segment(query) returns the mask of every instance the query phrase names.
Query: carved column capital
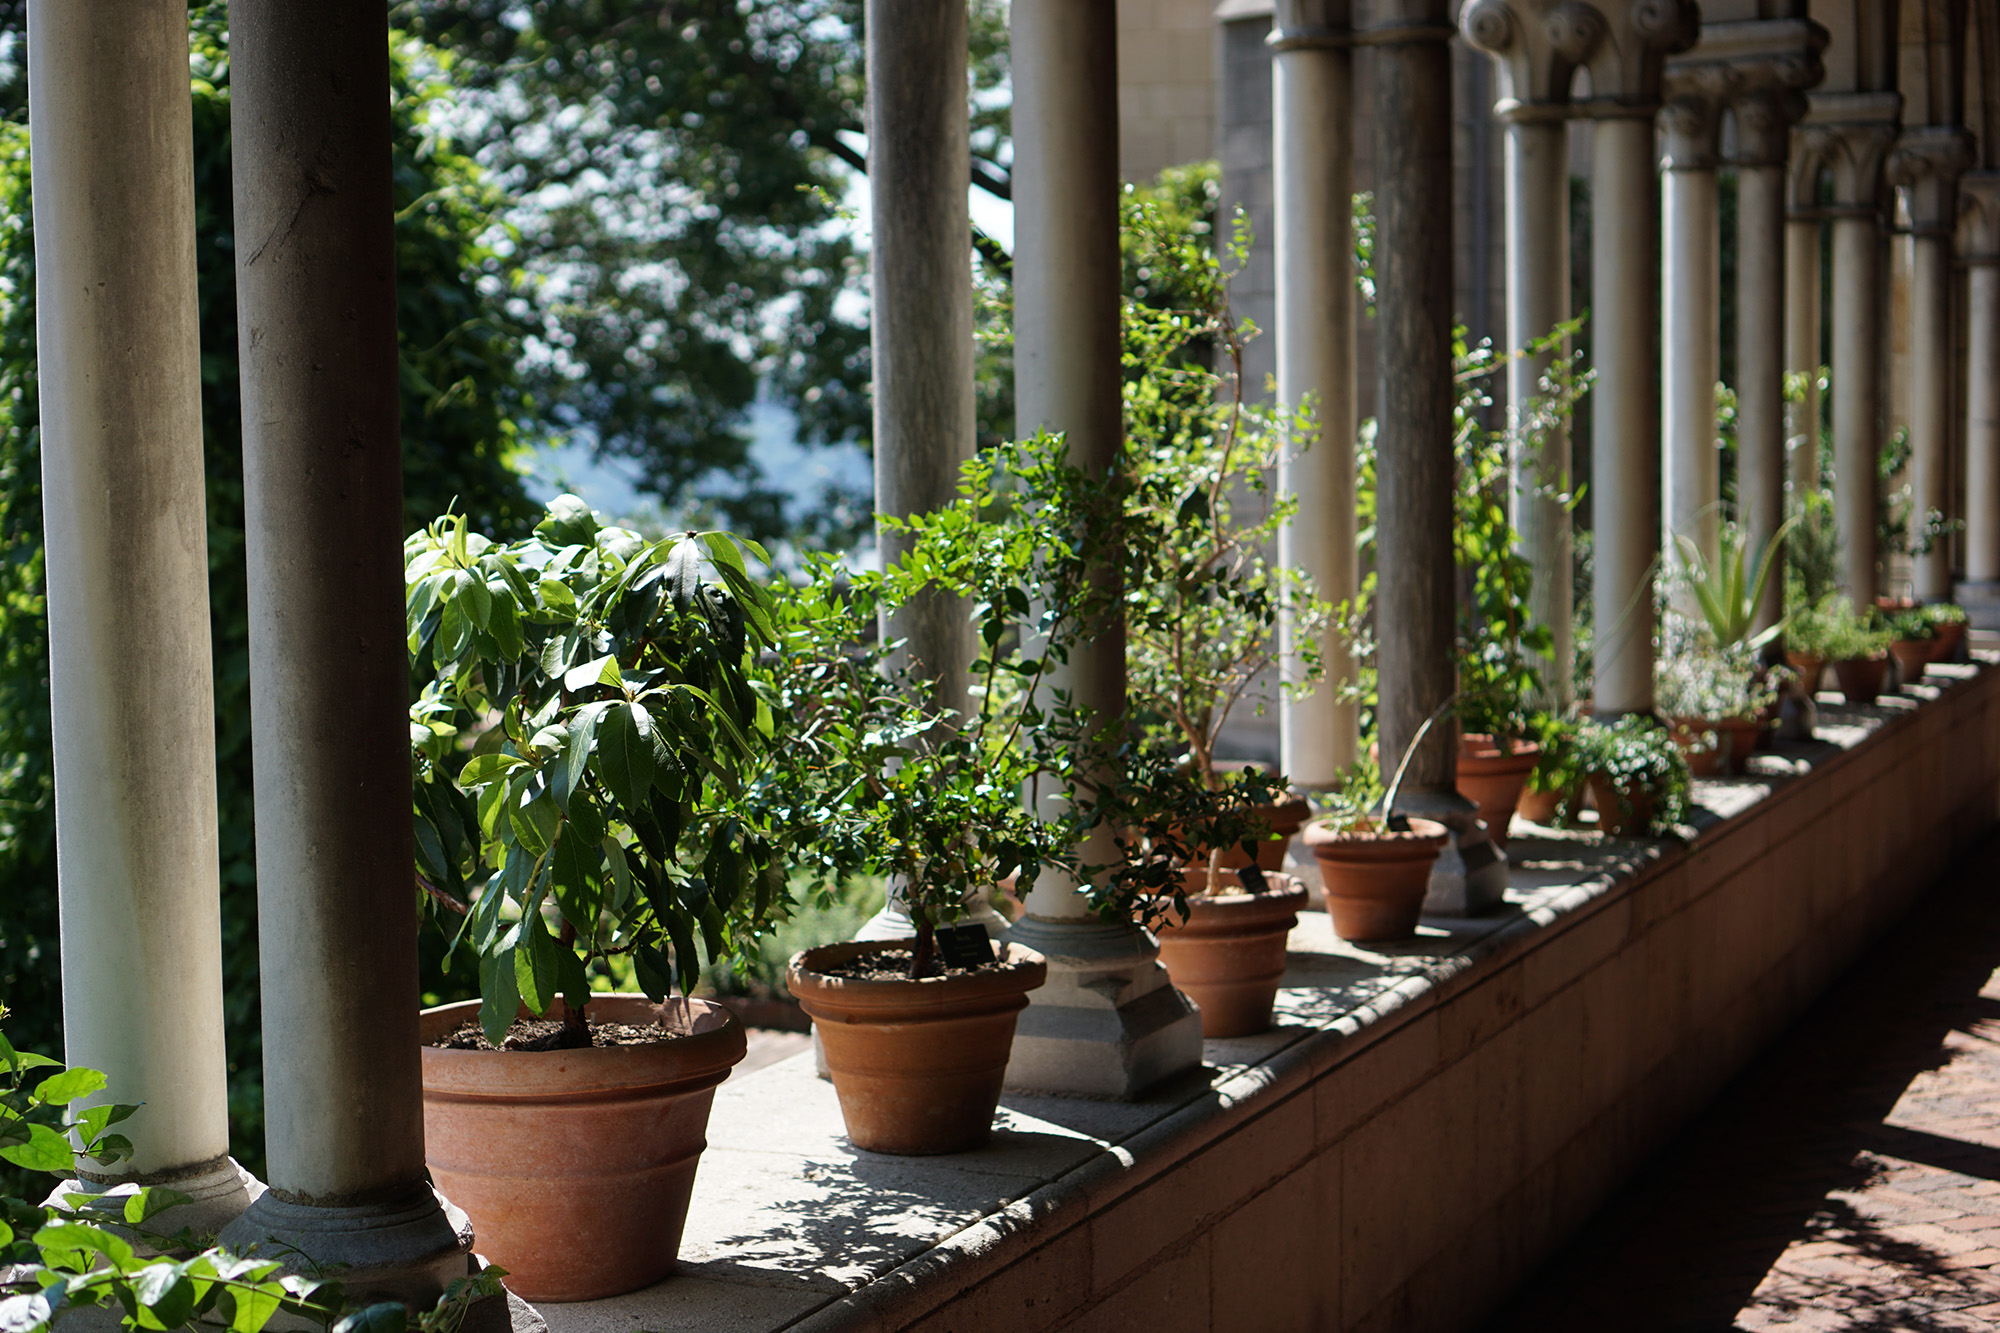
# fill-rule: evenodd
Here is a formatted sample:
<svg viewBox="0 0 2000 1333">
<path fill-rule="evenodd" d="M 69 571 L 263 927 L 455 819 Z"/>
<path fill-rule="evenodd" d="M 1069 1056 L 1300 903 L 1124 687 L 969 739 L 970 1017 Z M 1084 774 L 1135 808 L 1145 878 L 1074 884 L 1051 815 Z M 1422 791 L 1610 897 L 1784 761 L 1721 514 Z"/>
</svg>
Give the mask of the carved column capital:
<svg viewBox="0 0 2000 1333">
<path fill-rule="evenodd" d="M 1691 0 L 1629 0 L 1604 6 L 1607 32 L 1587 63 L 1591 73 L 1593 95 L 1586 109 L 1594 117 L 1616 117 L 1649 114 L 1662 103 L 1665 58 L 1692 48 L 1700 36 L 1699 7 Z"/>
<path fill-rule="evenodd" d="M 1958 181 L 1958 193 L 1962 207 L 1958 250 L 1960 263 L 1970 266 L 2000 265 L 2000 171 L 1977 171 L 1964 174 Z"/>
<path fill-rule="evenodd" d="M 1739 167 L 1783 167 L 1787 162 L 1793 128 L 1806 112 L 1807 99 L 1804 93 L 1793 89 L 1751 91 L 1738 97 L 1732 105 L 1736 128 L 1736 150 L 1732 161 Z"/>
<path fill-rule="evenodd" d="M 1704 23 L 1695 47 L 1666 61 L 1663 84 L 1670 102 L 1694 95 L 1727 103 L 1736 117 L 1738 140 L 1738 165 L 1775 165 L 1785 161 L 1790 127 L 1807 112 L 1803 90 L 1815 85 L 1825 76 L 1820 57 L 1829 37 L 1825 29 L 1807 18 Z M 1671 162 L 1672 124 L 1668 123 Z"/>
<path fill-rule="evenodd" d="M 1915 235 L 1951 235 L 1957 216 L 1957 184 L 1962 174 L 1976 162 L 1975 144 L 1970 132 L 1960 126 L 1922 126 L 1905 129 L 1895 142 L 1887 160 L 1886 171 L 1890 183 L 1904 190 Z"/>
<path fill-rule="evenodd" d="M 1297 49 L 1351 46 L 1353 38 L 1351 0 L 1275 0 L 1273 24 L 1267 43 L 1274 52 Z"/>
<path fill-rule="evenodd" d="M 1471 46 L 1492 56 L 1502 76 L 1496 110 L 1503 119 L 1536 119 L 1568 104 L 1575 71 L 1585 65 L 1604 40 L 1608 29 L 1602 13 L 1584 0 L 1471 0 L 1460 13 L 1459 30 Z"/>
<path fill-rule="evenodd" d="M 1894 93 L 1864 93 L 1856 94 L 1813 94 L 1805 121 L 1794 133 L 1789 205 L 1793 215 L 1880 213 L 1883 203 L 1884 165 L 1900 134 L 1901 95 Z M 1822 169 L 1831 173 L 1834 198 L 1829 210 L 1818 206 L 1816 183 Z"/>
<path fill-rule="evenodd" d="M 1659 124 L 1664 133 L 1666 149 L 1663 166 L 1668 170 L 1713 170 L 1718 165 L 1720 125 L 1732 82 L 1727 66 L 1703 66 L 1697 78 L 1668 76 L 1667 99 L 1660 112 Z"/>
</svg>

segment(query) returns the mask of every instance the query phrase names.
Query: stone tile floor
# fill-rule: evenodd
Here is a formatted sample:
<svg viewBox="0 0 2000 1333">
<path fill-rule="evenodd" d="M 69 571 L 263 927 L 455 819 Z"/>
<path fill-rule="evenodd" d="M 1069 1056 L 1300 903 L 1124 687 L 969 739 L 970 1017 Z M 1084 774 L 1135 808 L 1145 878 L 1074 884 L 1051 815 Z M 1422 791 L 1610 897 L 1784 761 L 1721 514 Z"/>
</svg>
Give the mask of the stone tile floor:
<svg viewBox="0 0 2000 1333">
<path fill-rule="evenodd" d="M 1607 1206 L 1488 1324 L 1489 1332 L 1591 1330 L 1955 1330 L 2000 1329 L 2000 833 L 1960 865 L 1941 887 Z"/>
</svg>

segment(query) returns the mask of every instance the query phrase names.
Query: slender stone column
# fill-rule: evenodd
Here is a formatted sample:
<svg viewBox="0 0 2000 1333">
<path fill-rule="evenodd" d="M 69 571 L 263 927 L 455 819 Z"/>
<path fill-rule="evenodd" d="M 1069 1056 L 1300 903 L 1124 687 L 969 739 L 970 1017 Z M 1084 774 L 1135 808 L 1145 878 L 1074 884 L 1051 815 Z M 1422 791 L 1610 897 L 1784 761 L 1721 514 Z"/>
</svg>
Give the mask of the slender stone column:
<svg viewBox="0 0 2000 1333">
<path fill-rule="evenodd" d="M 1961 177 L 1959 191 L 1971 206 L 1965 219 L 1961 261 L 1967 268 L 1967 342 L 1965 442 L 1966 496 L 1965 580 L 1956 591 L 1978 628 L 2000 630 L 2000 171 L 1982 170 Z"/>
<path fill-rule="evenodd" d="M 1676 538 L 1689 537 L 1710 561 L 1717 556 L 1721 501 L 1715 388 L 1720 372 L 1720 201 L 1717 171 L 1721 102 L 1726 66 L 1703 66 L 1694 87 L 1678 90 L 1660 114 L 1667 147 L 1663 191 L 1663 263 L 1660 275 L 1664 308 L 1662 418 L 1664 477 L 1665 572 L 1671 575 L 1681 564 Z"/>
<path fill-rule="evenodd" d="M 1015 0 L 1010 15 L 1014 77 L 1015 331 L 1017 424 L 1023 433 L 1043 428 L 1065 432 L 1071 459 L 1093 471 L 1112 467 L 1120 448 L 1121 428 L 1115 0 Z M 1168 980 L 1150 935 L 1133 925 L 1098 921 L 1071 884 L 1045 871 L 1028 895 L 1025 914 L 1009 937 L 1047 956 L 1050 976 L 1020 1018 L 1007 1077 L 1009 1087 L 1126 1097 L 1201 1062 L 1200 1017 Z M 1077 703 L 1109 718 L 1124 713 L 1123 633 L 1114 632 L 1074 652 L 1060 682 Z M 1086 860 L 1109 860 L 1109 835 L 1102 833 Z"/>
<path fill-rule="evenodd" d="M 1355 393 L 1352 205 L 1352 67 L 1350 15 L 1345 0 L 1281 0 L 1269 44 L 1273 52 L 1274 246 L 1278 281 L 1275 320 L 1278 399 L 1288 411 L 1310 402 L 1317 431 L 1312 439 L 1289 444 L 1279 464 L 1279 489 L 1298 499 L 1298 512 L 1279 532 L 1280 564 L 1305 569 L 1321 598 L 1339 605 L 1357 592 L 1355 509 Z M 1332 786 L 1358 755 L 1358 719 L 1355 705 L 1338 703 L 1337 689 L 1354 675 L 1346 638 L 1329 631 L 1318 645 L 1326 676 L 1310 696 L 1281 700 L 1281 768 L 1296 784 L 1314 789 Z M 1281 621 L 1281 652 L 1288 678 L 1297 679 L 1295 630 L 1288 618 Z"/>
<path fill-rule="evenodd" d="M 121 1180 L 167 1184 L 197 1201 L 156 1219 L 156 1226 L 214 1231 L 239 1214 L 259 1187 L 227 1155 L 212 674 L 209 632 L 186 6 L 178 0 L 34 0 L 29 9 L 38 358 L 66 1056 L 70 1064 L 103 1070 L 110 1084 L 99 1099 L 145 1104 L 123 1130 L 135 1145 L 131 1161 L 93 1164 L 63 1191 L 93 1191 Z"/>
<path fill-rule="evenodd" d="M 1547 11 L 1502 0 L 1477 0 L 1463 9 L 1459 25 L 1469 44 L 1494 56 L 1501 86 L 1494 113 L 1506 126 L 1506 208 L 1508 284 L 1508 406 L 1512 445 L 1512 521 L 1534 571 L 1529 607 L 1533 621 L 1550 629 L 1553 649 L 1545 668 L 1551 704 L 1563 709 L 1572 701 L 1574 676 L 1572 526 L 1570 511 L 1556 496 L 1572 489 L 1570 435 L 1563 425 L 1537 430 L 1528 413 L 1552 358 L 1568 353 L 1566 343 L 1538 357 L 1521 356 L 1522 350 L 1570 317 L 1568 104 L 1574 71 L 1594 52 L 1608 28 L 1598 11 L 1582 4 L 1559 5 Z"/>
<path fill-rule="evenodd" d="M 1796 506 L 1820 485 L 1821 404 L 1818 383 L 1822 332 L 1821 287 L 1822 271 L 1821 220 L 1815 208 L 1799 209 L 1796 184 L 1785 222 L 1785 369 L 1806 376 L 1803 402 L 1787 404 L 1787 483 Z"/>
<path fill-rule="evenodd" d="M 1912 538 L 1917 537 L 1932 515 L 1950 518 L 1950 502 L 1953 327 L 1951 291 L 1953 238 L 1958 214 L 1958 178 L 1974 159 L 1971 135 L 1961 128 L 1940 126 L 1906 129 L 1888 163 L 1889 178 L 1904 190 L 1912 226 L 1911 354 L 1912 398 L 1909 425 L 1911 439 L 1912 505 L 1907 520 Z M 1941 538 L 1915 557 L 1915 594 L 1924 601 L 1944 600 L 1951 595 L 1950 541 Z"/>
<path fill-rule="evenodd" d="M 1786 429 L 1783 390 L 1786 347 L 1786 263 L 1785 164 L 1791 124 L 1804 109 L 1804 99 L 1797 91 L 1762 91 L 1734 102 L 1737 152 L 1737 369 L 1738 515 L 1754 559 L 1769 546 L 1784 523 L 1786 475 Z M 1776 623 L 1783 613 L 1783 578 L 1775 575 L 1767 584 L 1753 623 L 1758 630 Z"/>
<path fill-rule="evenodd" d="M 235 221 L 242 383 L 269 1191 L 222 1236 L 238 1248 L 276 1238 L 319 1266 L 341 1264 L 350 1295 L 384 1294 L 426 1304 L 449 1278 L 468 1272 L 471 1228 L 426 1182 L 420 1093 L 416 943 L 401 565 L 402 509 L 386 20 L 379 3 L 339 0 L 303 7 L 280 0 L 236 0 L 231 9 Z"/>
</svg>

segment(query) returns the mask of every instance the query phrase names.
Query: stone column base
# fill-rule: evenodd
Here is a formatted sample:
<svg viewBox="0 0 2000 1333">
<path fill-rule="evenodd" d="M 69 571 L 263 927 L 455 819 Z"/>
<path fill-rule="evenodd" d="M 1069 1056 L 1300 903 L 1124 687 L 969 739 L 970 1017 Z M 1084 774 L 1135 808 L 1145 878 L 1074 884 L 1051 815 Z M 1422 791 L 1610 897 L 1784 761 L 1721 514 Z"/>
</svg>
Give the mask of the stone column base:
<svg viewBox="0 0 2000 1333">
<path fill-rule="evenodd" d="M 1056 919 L 1027 916 L 1010 928 L 1007 939 L 1041 953 L 1048 961 L 1048 980 L 1020 1015 L 1006 1077 L 1007 1089 L 1129 1099 L 1173 1076 L 1200 1066 L 1203 1057 L 1200 1016 L 1192 1002 L 1174 988 L 1157 958 L 1158 944 L 1137 925 L 1106 924 L 1092 919 Z"/>
<path fill-rule="evenodd" d="M 1502 907 L 1509 878 L 1505 853 L 1493 842 L 1484 823 L 1477 818 L 1477 804 L 1456 793 L 1415 792 L 1398 795 L 1398 813 L 1434 820 L 1445 825 L 1453 836 L 1436 861 L 1422 911 L 1427 916 L 1471 916 Z"/>
<path fill-rule="evenodd" d="M 429 1309 L 450 1281 L 473 1271 L 473 1227 L 465 1214 L 426 1183 L 418 1182 L 391 1199 L 356 1206 L 321 1206 L 288 1201 L 270 1189 L 220 1234 L 219 1243 L 240 1254 L 262 1253 L 283 1262 L 287 1271 L 340 1281 L 351 1304 L 398 1300 L 418 1309 Z"/>
<path fill-rule="evenodd" d="M 190 1253 L 206 1247 L 218 1233 L 240 1217 L 264 1192 L 265 1186 L 231 1158 L 226 1157 L 190 1168 L 133 1179 L 93 1179 L 81 1176 L 61 1182 L 45 1201 L 44 1206 L 69 1208 L 66 1195 L 89 1194 L 122 1209 L 123 1201 L 143 1188 L 158 1186 L 188 1196 L 190 1201 L 156 1214 L 144 1224 L 147 1232 L 170 1236 L 185 1230 L 195 1243 Z M 161 1253 L 153 1245 L 120 1227 L 119 1231 L 143 1254 Z"/>
</svg>

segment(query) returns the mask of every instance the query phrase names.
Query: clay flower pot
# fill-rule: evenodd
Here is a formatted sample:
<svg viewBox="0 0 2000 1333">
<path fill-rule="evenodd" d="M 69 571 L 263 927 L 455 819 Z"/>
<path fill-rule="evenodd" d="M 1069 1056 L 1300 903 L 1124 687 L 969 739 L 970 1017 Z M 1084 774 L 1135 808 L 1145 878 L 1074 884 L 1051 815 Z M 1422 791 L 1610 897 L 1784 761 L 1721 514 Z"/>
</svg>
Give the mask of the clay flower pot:
<svg viewBox="0 0 2000 1333">
<path fill-rule="evenodd" d="M 1884 687 L 1890 659 L 1883 657 L 1863 659 L 1849 659 L 1833 662 L 1832 666 L 1845 701 L 1850 704 L 1862 705 L 1875 703 Z"/>
<path fill-rule="evenodd" d="M 909 947 L 911 941 L 837 943 L 803 951 L 792 959 L 786 972 L 790 991 L 815 1022 L 851 1143 L 859 1149 L 902 1155 L 928 1155 L 965 1151 L 982 1145 L 990 1135 L 1018 1015 L 1027 1004 L 1027 993 L 1045 982 L 1048 968 L 1038 953 L 1010 943 L 995 966 L 967 975 L 906 979 L 865 979 L 828 975 L 825 969 L 862 955 Z"/>
<path fill-rule="evenodd" d="M 1282 870 L 1291 840 L 1310 816 L 1310 807 L 1305 797 L 1299 796 L 1277 804 L 1266 804 L 1251 808 L 1262 817 L 1269 831 L 1269 836 L 1257 844 L 1255 862 L 1265 872 L 1276 872 Z M 1223 848 L 1218 862 L 1222 869 L 1238 869 L 1253 862 L 1239 844 Z M 1190 848 L 1190 864 L 1206 864 L 1208 849 L 1196 845 Z M 1247 764 L 1227 762 L 1217 766 L 1224 771 L 1245 768 Z"/>
<path fill-rule="evenodd" d="M 1305 841 L 1319 862 L 1328 910 L 1337 936 L 1354 942 L 1406 939 L 1414 936 L 1433 866 L 1450 835 L 1444 825 L 1425 819 L 1410 819 L 1410 831 L 1335 831 L 1327 822 L 1311 822 L 1304 831 Z"/>
<path fill-rule="evenodd" d="M 1950 662 L 1956 660 L 1960 643 L 1964 637 L 1967 627 L 1964 621 L 1938 623 L 1935 627 L 1935 636 L 1932 642 L 1932 652 L 1930 660 L 1936 662 Z"/>
<path fill-rule="evenodd" d="M 1270 1027 L 1275 994 L 1285 969 L 1287 938 L 1308 895 L 1302 883 L 1287 875 L 1267 873 L 1267 892 L 1247 892 L 1234 872 L 1219 872 L 1217 893 L 1205 894 L 1207 871 L 1191 869 L 1186 872 L 1190 917 L 1184 925 L 1171 915 L 1156 928 L 1162 961 L 1175 987 L 1188 995 L 1199 1007 L 1204 1038 L 1247 1036 Z"/>
<path fill-rule="evenodd" d="M 1903 684 L 1913 684 L 1922 680 L 1927 666 L 1934 656 L 1936 640 L 1893 640 L 1889 647 L 1889 652 L 1897 667 L 1900 680 Z"/>
<path fill-rule="evenodd" d="M 1791 651 L 1785 652 L 1785 661 L 1798 675 L 1800 689 L 1808 698 L 1818 693 L 1826 663 L 1824 658 L 1814 654 Z"/>
<path fill-rule="evenodd" d="M 1461 738 L 1456 783 L 1459 793 L 1477 804 L 1479 817 L 1486 825 L 1490 836 L 1497 845 L 1505 848 L 1509 824 L 1521 798 L 1527 779 L 1540 755 L 1539 744 L 1519 740 L 1503 744 L 1490 735 L 1469 732 Z"/>
<path fill-rule="evenodd" d="M 1746 770 L 1748 761 L 1768 723 L 1768 718 L 1760 716 L 1714 719 L 1677 717 L 1672 720 L 1672 738 L 1686 756 L 1692 776 L 1741 776 Z"/>
<path fill-rule="evenodd" d="M 588 1010 L 593 1022 L 664 1026 L 683 1035 L 656 1044 L 539 1052 L 421 1049 L 426 1161 L 435 1184 L 473 1221 L 480 1253 L 507 1271 L 506 1286 L 529 1301 L 579 1301 L 614 1295 L 651 1285 L 674 1268 L 715 1088 L 745 1055 L 744 1028 L 726 1008 L 699 998 L 654 1005 L 643 994 L 594 996 Z M 478 1000 L 427 1009 L 420 1020 L 420 1040 L 433 1042 L 479 1014 Z"/>
<path fill-rule="evenodd" d="M 1566 793 L 1558 791 L 1544 791 L 1524 786 L 1514 809 L 1522 818 L 1538 825 L 1550 826 L 1556 817 L 1558 807 Z M 1572 807 L 1576 804 L 1572 799 Z"/>
<path fill-rule="evenodd" d="M 1600 773 L 1589 776 L 1588 783 L 1593 802 L 1599 814 L 1599 830 L 1608 836 L 1623 837 L 1645 837 L 1651 833 L 1655 798 L 1651 791 L 1622 790 L 1606 775 Z"/>
</svg>

